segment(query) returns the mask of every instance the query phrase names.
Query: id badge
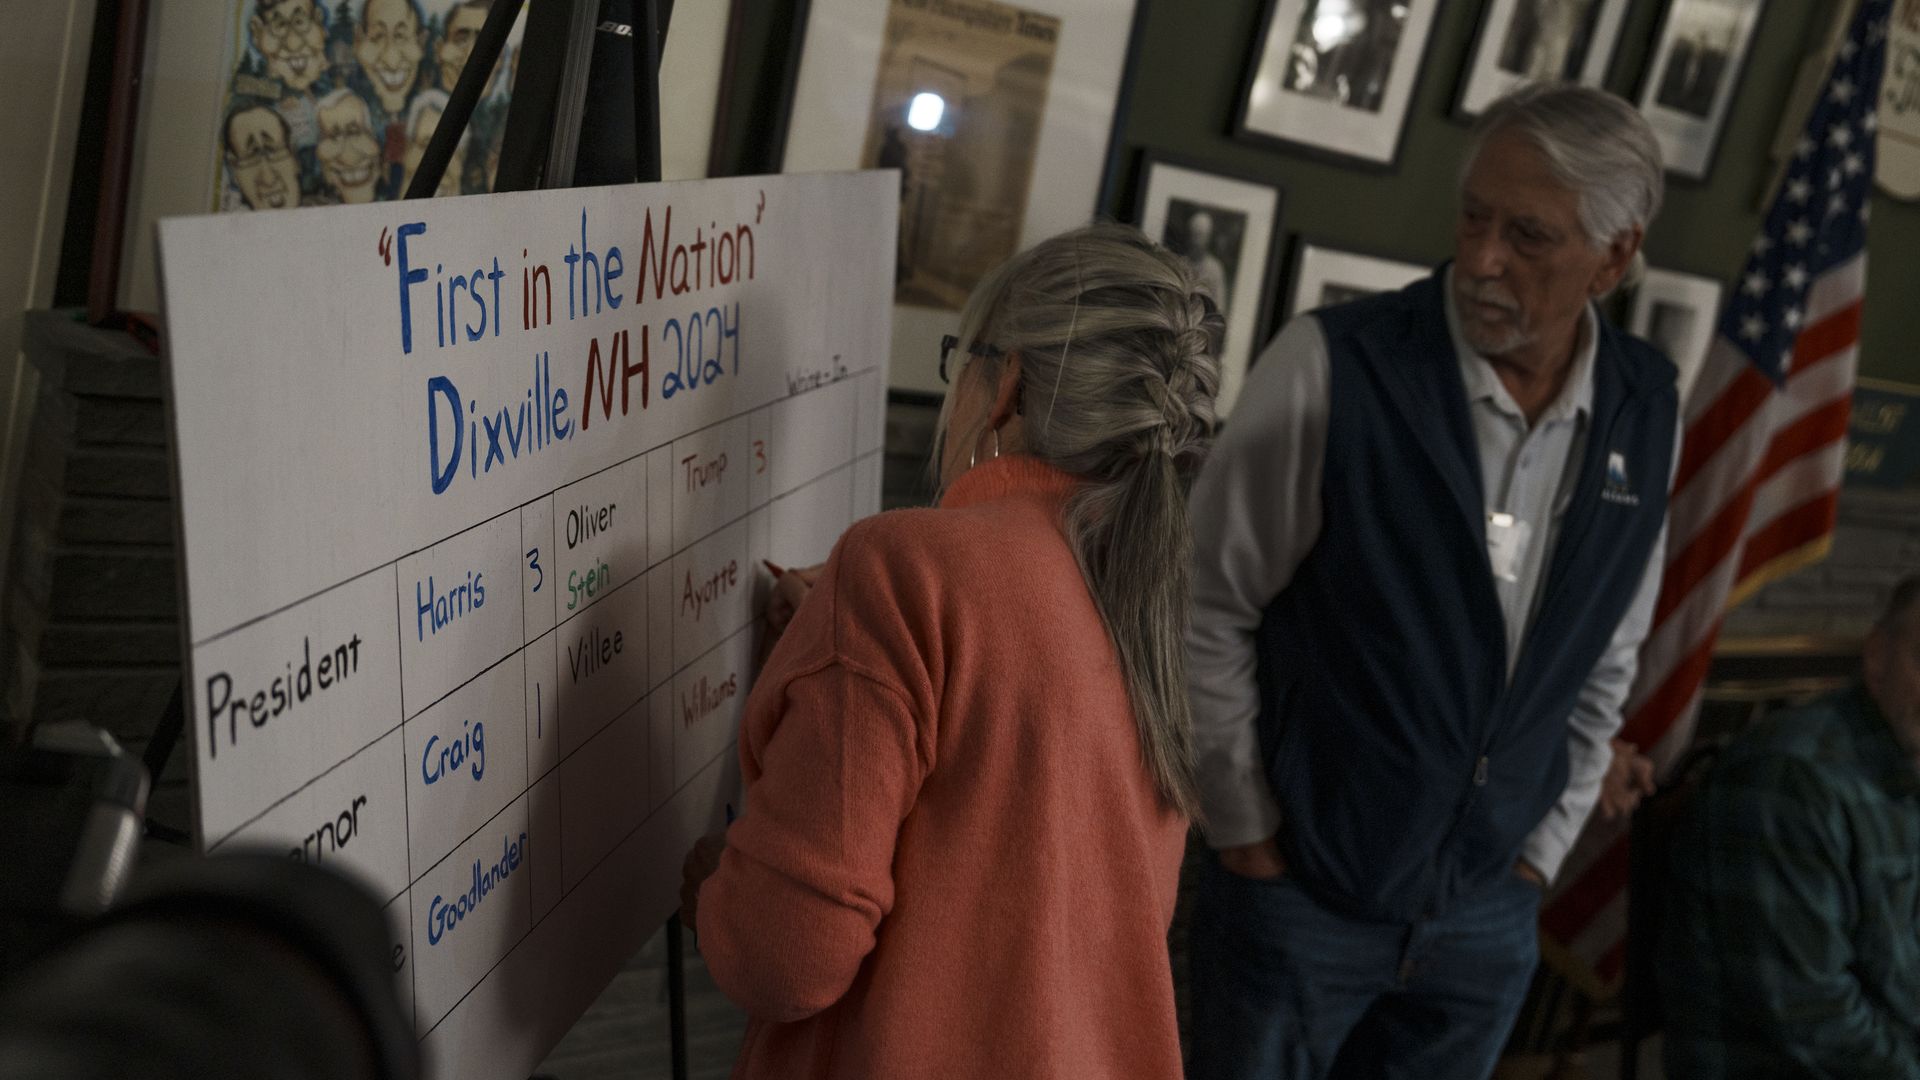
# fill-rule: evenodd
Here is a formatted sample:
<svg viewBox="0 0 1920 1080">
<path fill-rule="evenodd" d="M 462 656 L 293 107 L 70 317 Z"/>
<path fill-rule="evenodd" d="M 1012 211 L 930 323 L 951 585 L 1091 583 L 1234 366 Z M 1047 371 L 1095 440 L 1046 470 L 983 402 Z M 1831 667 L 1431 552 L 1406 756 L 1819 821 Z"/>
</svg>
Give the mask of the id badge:
<svg viewBox="0 0 1920 1080">
<path fill-rule="evenodd" d="M 1488 512 L 1486 529 L 1489 558 L 1494 576 L 1497 580 L 1513 583 L 1517 583 L 1531 534 L 1531 523 L 1504 512 Z"/>
</svg>

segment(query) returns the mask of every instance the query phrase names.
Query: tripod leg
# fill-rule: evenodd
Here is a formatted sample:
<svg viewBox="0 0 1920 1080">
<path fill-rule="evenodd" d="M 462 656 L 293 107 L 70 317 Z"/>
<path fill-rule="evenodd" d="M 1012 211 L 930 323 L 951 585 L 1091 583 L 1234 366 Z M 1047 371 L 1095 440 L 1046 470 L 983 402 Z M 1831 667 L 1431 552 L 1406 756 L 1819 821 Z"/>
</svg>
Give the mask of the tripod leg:
<svg viewBox="0 0 1920 1080">
<path fill-rule="evenodd" d="M 671 15 L 672 0 L 635 0 L 633 40 L 634 49 L 633 82 L 637 181 L 654 182 L 661 179 L 661 147 L 659 70 L 667 22 Z"/>
<path fill-rule="evenodd" d="M 436 191 L 461 137 L 467 130 L 472 114 L 502 52 L 507 37 L 525 0 L 495 0 L 475 40 L 474 47 L 459 77 L 404 197 L 409 199 L 431 197 Z"/>
</svg>

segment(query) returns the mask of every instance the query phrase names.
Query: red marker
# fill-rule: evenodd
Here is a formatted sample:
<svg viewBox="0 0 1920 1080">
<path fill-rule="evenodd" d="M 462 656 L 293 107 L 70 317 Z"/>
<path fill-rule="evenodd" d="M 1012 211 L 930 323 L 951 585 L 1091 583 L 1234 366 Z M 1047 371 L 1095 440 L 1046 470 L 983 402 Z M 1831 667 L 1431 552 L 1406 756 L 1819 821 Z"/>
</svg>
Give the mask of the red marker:
<svg viewBox="0 0 1920 1080">
<path fill-rule="evenodd" d="M 763 559 L 763 565 L 768 569 L 772 576 L 776 581 L 782 577 L 787 571 L 768 560 Z"/>
</svg>

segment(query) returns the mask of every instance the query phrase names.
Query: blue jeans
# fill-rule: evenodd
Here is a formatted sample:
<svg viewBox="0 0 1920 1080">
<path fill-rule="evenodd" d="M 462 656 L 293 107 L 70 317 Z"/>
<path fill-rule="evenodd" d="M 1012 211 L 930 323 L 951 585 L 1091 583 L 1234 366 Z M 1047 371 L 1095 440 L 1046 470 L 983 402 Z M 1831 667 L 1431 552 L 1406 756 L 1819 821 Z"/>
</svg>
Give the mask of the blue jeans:
<svg viewBox="0 0 1920 1080">
<path fill-rule="evenodd" d="M 1490 1075 L 1527 991 L 1538 959 L 1537 925 L 1540 889 L 1516 875 L 1458 901 L 1436 919 L 1412 924 L 1363 922 L 1327 910 L 1291 880 L 1255 881 L 1226 871 L 1216 858 L 1208 858 L 1195 903 L 1190 931 L 1192 1030 L 1189 1080 L 1483 1080 Z"/>
</svg>

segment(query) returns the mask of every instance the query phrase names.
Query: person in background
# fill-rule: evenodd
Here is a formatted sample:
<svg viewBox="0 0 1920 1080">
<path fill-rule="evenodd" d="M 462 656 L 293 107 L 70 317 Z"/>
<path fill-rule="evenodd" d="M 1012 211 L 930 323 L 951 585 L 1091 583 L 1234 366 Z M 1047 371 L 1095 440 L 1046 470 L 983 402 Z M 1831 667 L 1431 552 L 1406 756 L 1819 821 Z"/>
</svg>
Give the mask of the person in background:
<svg viewBox="0 0 1920 1080">
<path fill-rule="evenodd" d="M 889 512 L 853 525 L 807 588 L 797 570 L 781 576 L 770 622 L 793 612 L 746 705 L 739 745 L 748 809 L 720 843 L 705 841 L 688 857 L 682 908 L 717 985 L 751 1017 L 735 1077 L 1179 1078 L 1181 1063 L 1166 939 L 1194 794 L 1182 632 L 1188 603 L 1186 488 L 1211 436 L 1223 321 L 1184 260 L 1129 228 L 1100 225 L 1055 237 L 1005 263 L 978 284 L 941 356 L 951 382 L 937 443 L 938 508 Z"/>
<path fill-rule="evenodd" d="M 448 103 L 448 94 L 436 88 L 419 91 L 409 106 L 407 116 L 408 143 L 402 159 L 402 173 L 397 194 L 402 197 L 409 189 Z M 462 131 L 435 191 L 435 197 L 459 196 L 470 137 L 470 131 Z"/>
<path fill-rule="evenodd" d="M 449 94 L 454 90 L 461 72 L 471 55 L 480 29 L 484 25 L 489 8 L 488 0 L 462 0 L 447 13 L 446 24 L 434 51 L 439 89 Z"/>
<path fill-rule="evenodd" d="M 370 104 L 379 106 L 375 115 L 382 147 L 382 187 L 397 199 L 403 192 L 397 189 L 408 138 L 405 125 L 407 107 L 420 80 L 426 35 L 415 0 L 366 0 L 354 28 L 352 52 L 361 78 L 372 93 Z"/>
<path fill-rule="evenodd" d="M 224 125 L 225 159 L 232 181 L 251 210 L 297 207 L 302 201 L 299 166 L 289 145 L 289 128 L 284 118 L 272 107 L 262 104 L 243 104 L 228 114 Z"/>
<path fill-rule="evenodd" d="M 1188 218 L 1186 254 L 1201 283 L 1215 299 L 1216 303 L 1224 308 L 1229 299 L 1224 266 L 1212 249 L 1214 226 L 1212 215 L 1203 210 L 1197 210 Z"/>
<path fill-rule="evenodd" d="M 1781 1077 L 1920 1078 L 1920 579 L 1919 574 L 1899 583 L 1866 640 L 1863 685 L 1766 718 L 1723 751 L 1684 810 L 1673 841 L 1659 971 L 1668 1076 L 1708 1079 Z"/>
<path fill-rule="evenodd" d="M 1650 346 L 1614 331 L 1593 307 L 1628 275 L 1662 196 L 1662 162 L 1652 130 L 1628 102 L 1592 88 L 1540 84 L 1495 101 L 1476 126 L 1462 175 L 1454 260 L 1414 286 L 1306 314 L 1288 323 L 1259 362 L 1192 496 L 1197 550 L 1190 663 L 1199 785 L 1211 860 L 1198 889 L 1192 927 L 1193 1076 L 1200 1080 L 1344 1077 L 1479 1078 L 1490 1074 L 1536 967 L 1538 902 L 1597 800 L 1658 587 L 1678 414 L 1674 368 Z"/>
<path fill-rule="evenodd" d="M 316 112 L 319 131 L 316 156 L 325 185 L 340 202 L 360 204 L 374 200 L 380 176 L 380 145 L 372 133 L 372 119 L 365 101 L 348 88 L 341 87 L 318 100 Z"/>
<path fill-rule="evenodd" d="M 316 93 L 315 84 L 328 74 L 325 50 L 326 20 L 324 13 L 314 0 L 257 0 L 248 19 L 250 39 L 266 62 L 267 74 L 279 80 L 291 94 Z"/>
</svg>

